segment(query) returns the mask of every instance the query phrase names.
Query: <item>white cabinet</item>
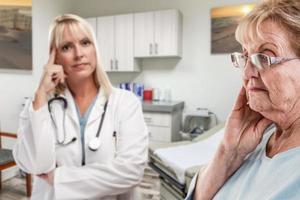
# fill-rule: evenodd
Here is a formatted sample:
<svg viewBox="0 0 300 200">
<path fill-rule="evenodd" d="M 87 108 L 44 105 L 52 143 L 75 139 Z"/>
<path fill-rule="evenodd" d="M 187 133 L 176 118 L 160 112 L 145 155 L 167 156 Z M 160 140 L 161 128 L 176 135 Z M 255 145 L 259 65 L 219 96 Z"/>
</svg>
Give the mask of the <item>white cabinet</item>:
<svg viewBox="0 0 300 200">
<path fill-rule="evenodd" d="M 86 18 L 87 22 L 91 25 L 94 30 L 97 39 L 100 56 L 101 65 L 105 70 L 109 72 L 120 71 L 139 71 L 139 61 L 135 60 L 133 54 L 133 14 L 127 14 L 125 15 L 109 16 L 94 18 Z"/>
<path fill-rule="evenodd" d="M 133 51 L 133 14 L 125 14 L 127 15 L 122 15 L 99 17 L 97 19 L 97 36 L 98 44 L 100 55 L 101 63 L 106 71 L 139 71 L 138 63 L 134 60 Z"/>
<path fill-rule="evenodd" d="M 134 53 L 133 30 L 133 14 L 127 14 L 129 15 L 125 15 L 115 16 L 115 55 L 117 71 L 138 71 L 140 70 L 139 65 L 135 59 L 133 53 Z"/>
<path fill-rule="evenodd" d="M 106 16 L 85 19 L 90 23 L 96 34 L 100 56 L 100 61 L 103 68 L 109 72 L 113 72 L 140 71 L 140 64 L 141 60 L 134 58 L 153 57 L 181 57 L 182 41 L 182 14 L 177 10 L 174 9 L 168 10 L 140 13 L 118 15 L 112 16 Z"/>
<path fill-rule="evenodd" d="M 106 70 L 104 71 L 113 71 L 115 63 L 115 55 L 114 50 L 115 52 L 114 45 L 114 18 L 113 16 L 109 16 L 107 17 L 98 17 L 97 20 L 97 33 L 98 47 L 99 49 L 101 66 Z"/>
<path fill-rule="evenodd" d="M 144 112 L 144 118 L 145 122 L 147 125 L 149 133 L 149 138 L 150 142 L 155 143 L 160 143 L 176 141 L 180 139 L 179 132 L 181 123 L 182 115 L 182 110 L 170 113 L 156 112 Z"/>
<path fill-rule="evenodd" d="M 171 9 L 173 10 L 155 11 L 154 12 L 136 13 L 134 15 L 134 57 L 181 57 L 182 41 L 182 17 L 181 13 L 177 10 Z"/>
</svg>

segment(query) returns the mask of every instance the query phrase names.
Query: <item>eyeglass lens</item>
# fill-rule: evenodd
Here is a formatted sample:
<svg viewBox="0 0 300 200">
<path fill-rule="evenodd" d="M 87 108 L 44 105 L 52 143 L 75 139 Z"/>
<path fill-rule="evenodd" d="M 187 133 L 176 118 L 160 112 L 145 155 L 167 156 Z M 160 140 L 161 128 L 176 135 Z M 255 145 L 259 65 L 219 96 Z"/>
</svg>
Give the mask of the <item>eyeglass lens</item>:
<svg viewBox="0 0 300 200">
<path fill-rule="evenodd" d="M 270 58 L 266 55 L 258 53 L 259 54 L 254 54 L 250 56 L 251 63 L 259 69 L 263 69 L 269 67 L 270 65 Z M 247 60 L 247 56 L 242 55 L 244 54 L 238 53 L 234 53 L 232 54 L 231 55 L 231 60 L 234 66 L 235 67 L 240 68 L 244 68 L 246 64 Z"/>
<path fill-rule="evenodd" d="M 251 58 L 250 58 L 253 65 L 254 65 L 259 69 L 263 69 L 268 68 L 270 64 L 269 61 L 269 57 L 267 55 L 261 54 L 255 54 L 251 55 Z"/>
<path fill-rule="evenodd" d="M 238 53 L 235 53 L 231 54 L 231 60 L 234 66 L 235 67 L 240 68 L 244 68 L 244 67 L 246 63 L 246 57 L 243 55 Z"/>
</svg>

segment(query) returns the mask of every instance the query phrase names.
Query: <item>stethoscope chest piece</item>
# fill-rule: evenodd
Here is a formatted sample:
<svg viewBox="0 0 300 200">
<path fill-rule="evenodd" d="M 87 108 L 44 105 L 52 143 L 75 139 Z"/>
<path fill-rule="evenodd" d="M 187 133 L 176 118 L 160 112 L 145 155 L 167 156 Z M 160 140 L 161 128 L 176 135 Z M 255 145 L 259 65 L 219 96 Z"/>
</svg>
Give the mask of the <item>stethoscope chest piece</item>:
<svg viewBox="0 0 300 200">
<path fill-rule="evenodd" d="M 101 142 L 100 138 L 96 137 L 97 138 L 94 138 L 90 141 L 88 146 L 91 151 L 95 151 L 101 146 Z"/>
</svg>

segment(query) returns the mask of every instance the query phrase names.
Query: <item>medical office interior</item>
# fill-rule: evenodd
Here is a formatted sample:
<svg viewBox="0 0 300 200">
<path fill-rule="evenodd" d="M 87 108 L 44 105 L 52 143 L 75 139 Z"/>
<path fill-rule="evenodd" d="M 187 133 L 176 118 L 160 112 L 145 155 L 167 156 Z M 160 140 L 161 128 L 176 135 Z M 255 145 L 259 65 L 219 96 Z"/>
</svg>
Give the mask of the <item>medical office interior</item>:
<svg viewBox="0 0 300 200">
<path fill-rule="evenodd" d="M 48 58 L 48 27 L 55 16 L 65 13 L 73 13 L 87 19 L 95 29 L 100 49 L 100 53 L 109 77 L 115 87 L 131 90 L 141 99 L 144 114 L 144 118 L 149 130 L 149 164 L 145 171 L 144 177 L 137 189 L 136 199 L 184 199 L 191 179 L 201 164 L 205 164 L 211 157 L 217 143 L 222 135 L 219 130 L 230 111 L 241 84 L 241 72 L 232 67 L 228 53 L 212 53 L 211 36 L 211 9 L 217 7 L 256 3 L 250 0 L 100 0 L 34 0 L 28 1 L 32 8 L 31 12 L 32 20 L 32 70 L 11 70 L 2 65 L 0 72 L 0 118 L 1 132 L 17 133 L 19 116 L 25 101 L 33 97 L 33 93 L 39 82 L 43 67 Z M 0 199 L 27 199 L 26 187 L 32 180 L 25 179 L 25 175 L 15 166 L 4 169 L 1 157 L 0 162 L 2 173 Z M 12 149 L 16 139 L 9 137 L 2 137 L 2 149 Z M 9 2 L 2 0 L 0 4 Z M 153 23 L 151 27 L 145 24 Z M 1 5 L 1 10 L 6 9 Z"/>
</svg>

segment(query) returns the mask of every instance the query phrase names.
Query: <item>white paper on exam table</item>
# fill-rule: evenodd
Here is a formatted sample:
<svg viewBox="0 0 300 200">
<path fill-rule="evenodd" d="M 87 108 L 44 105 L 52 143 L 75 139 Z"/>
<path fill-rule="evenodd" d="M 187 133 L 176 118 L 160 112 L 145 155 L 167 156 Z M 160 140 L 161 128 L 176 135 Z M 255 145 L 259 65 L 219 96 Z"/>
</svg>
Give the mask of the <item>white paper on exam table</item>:
<svg viewBox="0 0 300 200">
<path fill-rule="evenodd" d="M 173 147 L 163 148 L 155 150 L 154 154 L 160 158 L 166 167 L 173 169 L 180 183 L 183 184 L 185 183 L 185 173 L 186 169 L 194 166 L 208 163 L 212 158 L 217 149 L 220 142 L 223 137 L 224 132 L 224 128 L 206 139 L 190 144 Z"/>
</svg>

